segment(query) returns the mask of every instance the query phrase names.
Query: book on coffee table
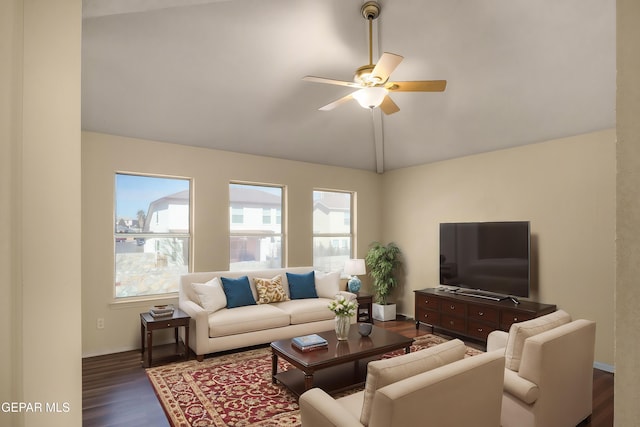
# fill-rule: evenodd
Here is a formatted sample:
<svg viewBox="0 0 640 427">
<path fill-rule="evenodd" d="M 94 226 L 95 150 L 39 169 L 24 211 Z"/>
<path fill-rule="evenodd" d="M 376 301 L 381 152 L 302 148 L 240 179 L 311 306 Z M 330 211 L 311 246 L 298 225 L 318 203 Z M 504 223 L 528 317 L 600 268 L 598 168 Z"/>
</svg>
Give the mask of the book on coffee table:
<svg viewBox="0 0 640 427">
<path fill-rule="evenodd" d="M 308 335 L 292 338 L 291 342 L 294 347 L 304 352 L 309 351 L 322 349 L 327 348 L 328 344 L 327 340 L 316 334 Z"/>
</svg>

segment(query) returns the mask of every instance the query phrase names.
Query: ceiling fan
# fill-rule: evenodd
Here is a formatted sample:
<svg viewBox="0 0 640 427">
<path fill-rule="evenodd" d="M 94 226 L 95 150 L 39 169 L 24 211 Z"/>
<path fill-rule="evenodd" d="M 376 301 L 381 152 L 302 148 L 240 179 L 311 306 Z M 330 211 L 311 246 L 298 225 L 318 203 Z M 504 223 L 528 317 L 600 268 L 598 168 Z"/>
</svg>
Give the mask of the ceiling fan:
<svg viewBox="0 0 640 427">
<path fill-rule="evenodd" d="M 388 115 L 401 110 L 388 95 L 389 92 L 441 92 L 445 90 L 447 80 L 398 81 L 394 82 L 389 80 L 390 75 L 404 58 L 392 53 L 384 52 L 376 65 L 372 61 L 372 21 L 378 17 L 380 12 L 380 5 L 375 1 L 369 1 L 363 4 L 361 11 L 364 18 L 368 20 L 369 26 L 369 64 L 358 68 L 355 73 L 353 82 L 325 78 L 313 76 L 304 76 L 303 80 L 312 82 L 346 86 L 360 89 L 352 93 L 328 104 L 319 109 L 323 111 L 329 111 L 354 98 L 362 107 L 372 109 L 379 106 L 384 113 Z"/>
</svg>

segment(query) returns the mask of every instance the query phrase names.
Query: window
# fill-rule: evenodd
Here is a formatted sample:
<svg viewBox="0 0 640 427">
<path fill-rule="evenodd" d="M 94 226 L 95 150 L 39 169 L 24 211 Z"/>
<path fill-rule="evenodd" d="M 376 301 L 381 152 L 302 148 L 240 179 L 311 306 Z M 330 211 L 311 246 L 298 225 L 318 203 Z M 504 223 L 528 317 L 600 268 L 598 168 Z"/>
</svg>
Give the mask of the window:
<svg viewBox="0 0 640 427">
<path fill-rule="evenodd" d="M 230 270 L 252 270 L 282 267 L 282 250 L 283 238 L 281 222 L 282 214 L 283 188 L 276 186 L 232 183 L 229 185 L 230 205 Z"/>
<path fill-rule="evenodd" d="M 138 296 L 164 294 L 178 291 L 179 277 L 189 271 L 189 264 L 191 239 L 190 216 L 191 206 L 190 179 L 174 178 L 115 173 L 115 215 L 114 236 L 115 258 L 115 298 Z"/>
<path fill-rule="evenodd" d="M 263 208 L 263 224 L 271 224 L 271 213 L 272 209 L 268 208 Z"/>
<path fill-rule="evenodd" d="M 314 267 L 326 271 L 342 271 L 346 260 L 352 258 L 353 225 L 351 219 L 353 193 L 330 191 L 313 191 L 313 257 Z"/>
<path fill-rule="evenodd" d="M 241 208 L 232 208 L 231 216 L 232 220 L 232 223 L 237 224 L 242 224 L 244 220 L 243 213 L 243 209 Z"/>
</svg>

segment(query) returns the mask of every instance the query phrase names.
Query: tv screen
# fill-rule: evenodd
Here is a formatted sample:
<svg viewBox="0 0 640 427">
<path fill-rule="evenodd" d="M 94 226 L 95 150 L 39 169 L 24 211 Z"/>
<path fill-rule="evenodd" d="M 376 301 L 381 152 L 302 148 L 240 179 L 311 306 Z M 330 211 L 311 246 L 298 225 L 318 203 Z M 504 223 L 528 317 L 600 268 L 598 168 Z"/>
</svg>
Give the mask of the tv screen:
<svg viewBox="0 0 640 427">
<path fill-rule="evenodd" d="M 512 222 L 440 223 L 440 285 L 483 291 L 506 296 L 528 297 L 530 285 L 530 223 L 525 221 Z"/>
</svg>

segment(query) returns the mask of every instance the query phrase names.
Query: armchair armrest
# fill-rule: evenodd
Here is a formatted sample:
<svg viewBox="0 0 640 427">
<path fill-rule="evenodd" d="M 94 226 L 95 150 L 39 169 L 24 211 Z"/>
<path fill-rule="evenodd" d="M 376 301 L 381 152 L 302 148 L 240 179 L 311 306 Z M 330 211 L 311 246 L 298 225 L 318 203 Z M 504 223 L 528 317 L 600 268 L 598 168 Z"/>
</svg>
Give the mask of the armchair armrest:
<svg viewBox="0 0 640 427">
<path fill-rule="evenodd" d="M 517 372 L 505 369 L 504 382 L 504 391 L 514 396 L 520 400 L 528 404 L 531 404 L 535 402 L 539 396 L 539 387 L 530 381 L 519 376 Z"/>
<path fill-rule="evenodd" d="M 488 352 L 503 348 L 506 348 L 507 341 L 508 337 L 508 333 L 504 331 L 496 330 L 491 332 L 490 332 L 487 338 L 487 352 Z"/>
<path fill-rule="evenodd" d="M 307 391 L 300 396 L 299 402 L 302 424 L 306 427 L 333 427 L 337 426 L 344 427 L 362 427 L 362 424 L 345 408 L 330 396 L 322 390 L 318 388 L 314 388 Z"/>
</svg>

